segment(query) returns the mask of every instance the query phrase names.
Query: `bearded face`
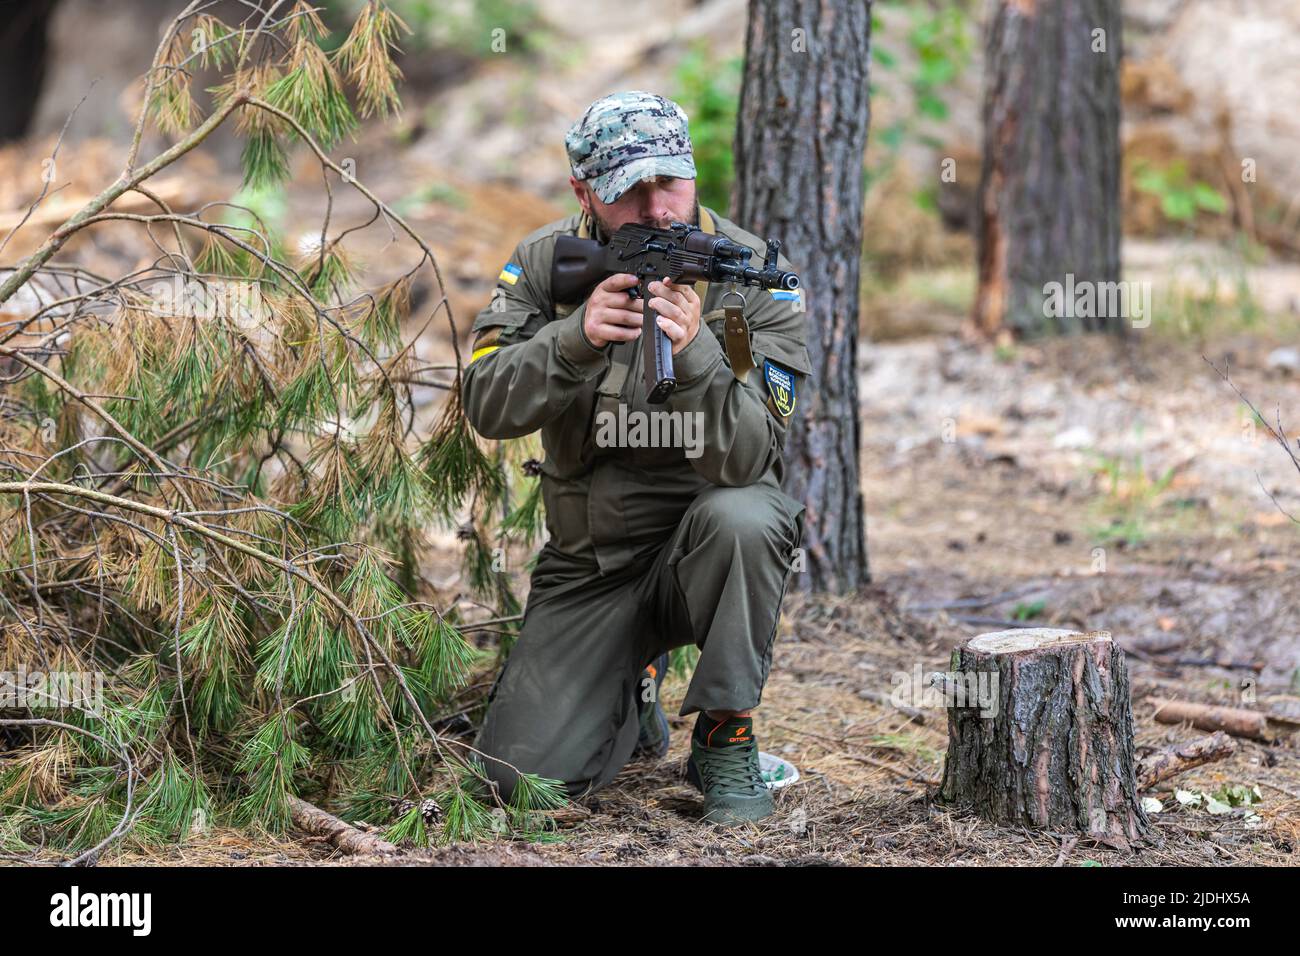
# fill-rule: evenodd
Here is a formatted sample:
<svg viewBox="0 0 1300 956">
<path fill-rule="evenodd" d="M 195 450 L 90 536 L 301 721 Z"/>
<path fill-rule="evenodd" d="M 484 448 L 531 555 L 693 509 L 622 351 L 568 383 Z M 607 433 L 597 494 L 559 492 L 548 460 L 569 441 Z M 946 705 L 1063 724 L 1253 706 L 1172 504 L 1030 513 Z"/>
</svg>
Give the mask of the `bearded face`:
<svg viewBox="0 0 1300 956">
<path fill-rule="evenodd" d="M 607 238 L 627 223 L 636 223 L 657 228 L 666 228 L 675 221 L 699 225 L 699 208 L 695 180 L 660 176 L 645 180 L 630 189 L 611 204 L 603 203 L 585 182 L 573 180 L 575 191 L 584 210 L 589 214 Z"/>
</svg>

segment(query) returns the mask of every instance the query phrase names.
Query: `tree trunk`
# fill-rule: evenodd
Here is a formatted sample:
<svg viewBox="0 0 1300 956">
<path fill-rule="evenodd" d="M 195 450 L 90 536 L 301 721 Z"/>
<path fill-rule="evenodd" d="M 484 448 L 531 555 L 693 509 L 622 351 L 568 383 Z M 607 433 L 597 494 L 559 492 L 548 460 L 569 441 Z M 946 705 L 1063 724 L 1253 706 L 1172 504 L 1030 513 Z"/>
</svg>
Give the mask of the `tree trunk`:
<svg viewBox="0 0 1300 956">
<path fill-rule="evenodd" d="M 859 276 L 862 230 L 863 161 L 869 120 L 868 79 L 871 2 L 860 0 L 750 0 L 745 65 L 734 152 L 736 174 L 732 204 L 732 216 L 743 227 L 759 235 L 779 238 L 802 278 L 802 300 L 808 315 L 808 347 L 812 368 L 787 437 L 785 491 L 806 505 L 803 545 L 806 566 L 791 585 L 804 590 L 852 591 L 869 580 L 858 463 L 860 436 L 856 373 Z"/>
<path fill-rule="evenodd" d="M 45 73 L 47 46 L 47 28 L 57 0 L 28 0 L 24 3 L 0 6 L 0 89 L 5 92 L 0 98 L 0 143 L 20 139 L 26 134 L 35 112 Z"/>
<path fill-rule="evenodd" d="M 1106 631 L 1080 633 L 1046 627 L 997 632 L 976 637 L 954 651 L 948 712 L 949 744 L 940 794 L 943 801 L 966 807 L 993 822 L 1085 833 L 1121 845 L 1145 835 L 1151 824 L 1141 807 L 1136 779 L 1130 687 L 1123 654 Z"/>
<path fill-rule="evenodd" d="M 978 331 L 993 338 L 1011 332 L 1022 336 L 1102 330 L 1122 331 L 1124 317 L 1137 311 L 1115 284 L 1120 278 L 1120 97 L 1121 25 L 1119 0 L 995 0 L 986 35 L 983 162 L 977 209 L 979 286 L 972 320 Z"/>
</svg>

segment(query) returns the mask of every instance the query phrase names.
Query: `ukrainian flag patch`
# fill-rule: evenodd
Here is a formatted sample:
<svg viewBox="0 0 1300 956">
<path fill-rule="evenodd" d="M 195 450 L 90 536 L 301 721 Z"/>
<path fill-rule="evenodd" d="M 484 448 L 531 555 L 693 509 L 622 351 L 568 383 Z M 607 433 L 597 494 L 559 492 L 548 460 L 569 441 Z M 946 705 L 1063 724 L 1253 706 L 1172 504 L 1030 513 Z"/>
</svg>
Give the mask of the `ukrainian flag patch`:
<svg viewBox="0 0 1300 956">
<path fill-rule="evenodd" d="M 508 263 L 502 270 L 499 276 L 499 281 L 503 281 L 510 285 L 515 285 L 522 273 L 522 269 L 518 266 L 512 263 Z"/>
<path fill-rule="evenodd" d="M 791 373 L 775 365 L 770 361 L 765 359 L 763 369 L 764 380 L 766 384 L 774 406 L 782 417 L 790 417 L 795 407 L 796 399 L 794 378 Z"/>
<path fill-rule="evenodd" d="M 779 301 L 799 301 L 801 297 L 799 289 L 792 290 L 772 289 L 770 293 L 773 299 Z"/>
</svg>

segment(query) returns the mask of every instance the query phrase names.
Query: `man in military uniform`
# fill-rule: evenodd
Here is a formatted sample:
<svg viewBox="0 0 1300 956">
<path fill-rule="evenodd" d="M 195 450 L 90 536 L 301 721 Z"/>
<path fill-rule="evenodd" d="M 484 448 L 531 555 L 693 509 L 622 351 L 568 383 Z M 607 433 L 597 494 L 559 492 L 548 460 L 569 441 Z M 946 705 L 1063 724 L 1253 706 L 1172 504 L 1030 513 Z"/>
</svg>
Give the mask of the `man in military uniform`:
<svg viewBox="0 0 1300 956">
<path fill-rule="evenodd" d="M 759 774 L 752 715 L 768 675 L 780 608 L 802 533 L 804 507 L 780 491 L 783 441 L 809 368 L 800 293 L 746 289 L 751 349 L 734 370 L 723 342 L 723 297 L 732 285 L 649 282 L 646 293 L 671 344 L 677 386 L 664 405 L 648 405 L 642 374 L 642 301 L 627 295 L 636 277 L 617 274 L 600 283 L 577 308 L 555 304 L 550 290 L 555 237 L 569 234 L 603 241 L 628 221 L 665 228 L 673 221 L 688 222 L 764 253 L 762 241 L 698 203 L 687 117 L 678 105 L 653 94 L 630 91 L 601 98 L 567 131 L 566 144 L 581 213 L 540 228 L 523 240 L 501 272 L 492 302 L 475 318 L 473 352 L 463 382 L 465 414 L 481 436 L 500 440 L 543 432 L 542 492 L 549 535 L 533 574 L 521 635 L 494 687 L 477 745 L 490 775 L 508 796 L 519 771 L 559 779 L 574 797 L 607 784 L 635 753 L 662 756 L 668 749 L 668 726 L 657 699 L 669 649 L 695 643 L 701 653 L 680 714 L 698 713 L 687 776 L 704 793 L 704 818 L 725 825 L 767 816 L 773 801 Z M 702 429 L 697 447 L 644 447 L 601 440 L 595 421 L 622 406 L 627 417 L 666 409 L 695 417 Z"/>
</svg>

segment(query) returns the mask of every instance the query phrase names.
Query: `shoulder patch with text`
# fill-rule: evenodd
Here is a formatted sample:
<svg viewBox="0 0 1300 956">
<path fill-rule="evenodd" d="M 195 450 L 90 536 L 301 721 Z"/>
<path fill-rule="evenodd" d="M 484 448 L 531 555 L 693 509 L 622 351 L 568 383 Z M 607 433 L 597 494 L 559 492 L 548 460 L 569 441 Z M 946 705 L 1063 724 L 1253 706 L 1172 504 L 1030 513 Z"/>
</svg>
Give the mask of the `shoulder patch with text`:
<svg viewBox="0 0 1300 956">
<path fill-rule="evenodd" d="M 763 376 L 774 406 L 782 417 L 789 417 L 794 410 L 796 402 L 795 384 L 793 375 L 765 358 L 763 366 Z"/>
</svg>

